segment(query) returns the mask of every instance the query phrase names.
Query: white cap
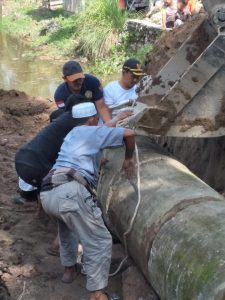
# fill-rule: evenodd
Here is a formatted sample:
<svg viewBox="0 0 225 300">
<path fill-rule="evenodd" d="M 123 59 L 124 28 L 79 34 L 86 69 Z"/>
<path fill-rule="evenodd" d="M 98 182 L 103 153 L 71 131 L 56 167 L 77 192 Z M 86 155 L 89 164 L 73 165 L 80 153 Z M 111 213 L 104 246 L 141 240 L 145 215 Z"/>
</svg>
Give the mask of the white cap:
<svg viewBox="0 0 225 300">
<path fill-rule="evenodd" d="M 81 118 L 90 117 L 96 115 L 97 113 L 95 106 L 92 102 L 84 102 L 86 103 L 81 103 L 73 106 L 72 109 L 72 117 L 75 118 Z"/>
</svg>

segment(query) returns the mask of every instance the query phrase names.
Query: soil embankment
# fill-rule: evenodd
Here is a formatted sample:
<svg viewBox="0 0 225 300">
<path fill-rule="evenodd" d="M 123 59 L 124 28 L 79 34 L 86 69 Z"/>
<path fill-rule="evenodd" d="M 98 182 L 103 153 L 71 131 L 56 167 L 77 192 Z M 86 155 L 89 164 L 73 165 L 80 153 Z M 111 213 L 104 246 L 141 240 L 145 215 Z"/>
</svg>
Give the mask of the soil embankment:
<svg viewBox="0 0 225 300">
<path fill-rule="evenodd" d="M 157 142 L 170 152 L 179 160 L 187 166 L 190 170 L 215 189 L 220 192 L 224 192 L 225 188 L 225 183 L 224 179 L 225 175 L 225 137 L 197 139 L 199 138 L 180 138 L 163 137 L 157 138 Z M 146 69 L 148 74 L 156 75 L 159 71 L 176 52 L 177 50 L 185 40 L 203 21 L 206 17 L 204 13 L 197 15 L 183 26 L 165 34 L 158 40 L 153 50 L 146 59 Z M 200 35 L 197 39 L 201 39 Z"/>
</svg>

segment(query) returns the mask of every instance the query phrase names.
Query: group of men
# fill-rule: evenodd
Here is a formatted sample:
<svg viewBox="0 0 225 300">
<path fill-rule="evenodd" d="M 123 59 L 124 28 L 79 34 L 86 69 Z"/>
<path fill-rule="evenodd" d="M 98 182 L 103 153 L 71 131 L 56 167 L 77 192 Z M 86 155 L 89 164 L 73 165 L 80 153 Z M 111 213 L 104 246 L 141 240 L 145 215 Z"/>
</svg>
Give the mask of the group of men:
<svg viewBox="0 0 225 300">
<path fill-rule="evenodd" d="M 110 106 L 125 100 L 133 100 L 137 99 L 136 84 L 144 74 L 137 59 L 129 59 L 124 63 L 120 80 L 112 82 L 102 89 L 100 81 L 94 76 L 84 73 L 79 63 L 75 61 L 68 61 L 63 67 L 63 83 L 59 85 L 55 93 L 55 101 L 58 109 L 50 115 L 51 123 L 44 128 L 30 141 L 17 151 L 15 159 L 15 164 L 18 175 L 24 182 L 37 188 L 43 209 L 47 214 L 56 218 L 58 222 L 58 227 L 61 263 L 64 267 L 63 282 L 68 283 L 72 282 L 76 271 L 78 243 L 82 244 L 85 270 L 87 278 L 87 288 L 90 292 L 90 300 L 106 300 L 111 298 L 103 291 L 107 284 L 111 257 L 112 241 L 111 236 L 103 221 L 101 211 L 97 204 L 95 190 L 97 186 L 102 156 L 102 152 L 105 148 L 122 147 L 126 148 L 123 168 L 127 177 L 131 177 L 134 172 L 133 154 L 135 146 L 134 131 L 129 129 L 115 127 L 118 121 L 131 114 L 123 112 L 112 118 Z M 99 126 L 99 117 L 104 122 Z"/>
<path fill-rule="evenodd" d="M 163 1 L 162 14 L 162 28 L 165 29 L 170 29 L 181 25 L 193 15 L 199 12 L 202 6 L 200 0 L 165 0 Z"/>
</svg>

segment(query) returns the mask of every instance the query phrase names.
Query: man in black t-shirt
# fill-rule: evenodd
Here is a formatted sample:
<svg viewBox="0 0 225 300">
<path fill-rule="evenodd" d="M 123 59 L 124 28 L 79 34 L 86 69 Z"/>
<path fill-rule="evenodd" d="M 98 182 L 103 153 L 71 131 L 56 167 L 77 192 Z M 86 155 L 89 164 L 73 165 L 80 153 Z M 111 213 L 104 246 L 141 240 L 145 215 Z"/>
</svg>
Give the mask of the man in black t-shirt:
<svg viewBox="0 0 225 300">
<path fill-rule="evenodd" d="M 87 101 L 82 95 L 76 95 L 72 94 L 68 99 L 66 107 L 66 112 L 57 118 L 43 129 L 30 141 L 19 149 L 16 154 L 15 161 L 16 170 L 20 178 L 22 178 L 25 182 L 30 184 L 40 189 L 42 178 L 47 174 L 54 164 L 58 155 L 58 153 L 63 142 L 64 137 L 68 134 L 70 130 L 74 128 L 77 124 L 76 120 L 73 118 L 71 112 L 73 104 L 74 105 Z"/>
<path fill-rule="evenodd" d="M 103 92 L 100 81 L 96 77 L 89 74 L 84 74 L 82 69 L 79 63 L 71 60 L 64 64 L 62 72 L 63 76 L 64 82 L 59 85 L 55 92 L 54 98 L 57 105 L 59 109 L 64 109 L 66 101 L 71 94 L 80 94 L 82 95 L 91 102 L 93 102 L 95 105 L 99 115 L 105 123 L 106 122 L 111 119 L 111 114 L 103 99 Z"/>
</svg>

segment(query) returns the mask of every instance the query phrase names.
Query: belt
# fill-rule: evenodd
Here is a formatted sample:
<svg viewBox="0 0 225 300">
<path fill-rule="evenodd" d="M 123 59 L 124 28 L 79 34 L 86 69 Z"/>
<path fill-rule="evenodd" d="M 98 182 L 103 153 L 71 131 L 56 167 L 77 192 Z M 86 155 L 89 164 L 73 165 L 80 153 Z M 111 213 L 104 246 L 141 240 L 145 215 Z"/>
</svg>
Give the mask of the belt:
<svg viewBox="0 0 225 300">
<path fill-rule="evenodd" d="M 42 191 L 49 191 L 56 187 L 74 180 L 85 186 L 85 187 L 90 193 L 93 197 L 96 197 L 97 195 L 95 188 L 81 175 L 78 171 L 71 168 L 67 168 L 63 167 L 55 170 L 56 169 L 51 170 L 45 178 L 43 179 L 41 192 Z"/>
</svg>

